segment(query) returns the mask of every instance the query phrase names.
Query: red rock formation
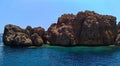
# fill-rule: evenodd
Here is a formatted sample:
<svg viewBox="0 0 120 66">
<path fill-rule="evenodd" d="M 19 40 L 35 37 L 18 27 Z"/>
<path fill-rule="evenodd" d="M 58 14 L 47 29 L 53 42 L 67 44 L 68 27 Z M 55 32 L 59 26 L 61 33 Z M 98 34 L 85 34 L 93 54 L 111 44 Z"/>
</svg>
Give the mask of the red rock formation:
<svg viewBox="0 0 120 66">
<path fill-rule="evenodd" d="M 58 20 L 58 23 L 56 24 L 57 23 L 52 24 L 48 30 L 46 36 L 45 34 L 45 38 L 48 38 L 46 39 L 47 41 L 48 42 L 52 45 L 59 45 L 66 46 L 70 46 L 75 44 L 74 41 L 75 36 L 72 34 L 74 34 L 72 24 L 73 19 L 74 21 L 75 16 L 71 14 L 66 14 L 62 15 Z"/>
<path fill-rule="evenodd" d="M 76 30 L 81 32 L 78 34 L 79 43 L 77 44 L 90 45 L 108 45 L 113 44 L 116 36 L 116 18 L 112 16 L 105 15 L 101 15 L 90 11 L 84 11 L 86 12 L 82 13 L 81 12 L 77 14 L 77 21 L 81 22 L 80 23 L 78 26 L 80 25 L 81 26 L 79 30 Z M 79 19 L 80 18 L 82 19 Z"/>
<path fill-rule="evenodd" d="M 57 24 L 52 24 L 48 30 L 47 33 L 48 38 L 47 40 L 50 44 L 55 45 L 71 46 L 74 45 L 110 45 L 114 43 L 115 42 L 116 32 L 116 17 L 105 15 L 101 15 L 96 13 L 92 11 L 86 11 L 84 12 L 80 12 L 76 15 L 68 14 L 62 15 L 58 20 Z"/>
<path fill-rule="evenodd" d="M 42 27 L 39 27 L 33 28 L 29 26 L 26 27 L 26 29 L 21 29 L 20 27 L 13 25 L 9 25 L 5 26 L 5 29 L 3 37 L 4 43 L 6 45 L 18 45 L 16 46 L 23 45 L 30 45 L 40 46 L 45 43 L 48 44 L 53 45 L 68 46 L 85 45 L 91 46 L 96 45 L 96 46 L 101 45 L 111 45 L 115 43 L 119 44 L 120 42 L 119 42 L 120 40 L 119 33 L 117 34 L 116 17 L 108 15 L 101 15 L 96 13 L 92 11 L 86 11 L 84 12 L 80 12 L 76 14 L 78 15 L 69 14 L 65 14 L 58 18 L 58 19 L 57 23 L 53 23 L 46 32 Z M 21 39 L 24 38 L 25 38 L 25 40 Z M 119 32 L 119 30 L 117 31 Z M 117 39 L 116 37 L 117 36 Z"/>
</svg>

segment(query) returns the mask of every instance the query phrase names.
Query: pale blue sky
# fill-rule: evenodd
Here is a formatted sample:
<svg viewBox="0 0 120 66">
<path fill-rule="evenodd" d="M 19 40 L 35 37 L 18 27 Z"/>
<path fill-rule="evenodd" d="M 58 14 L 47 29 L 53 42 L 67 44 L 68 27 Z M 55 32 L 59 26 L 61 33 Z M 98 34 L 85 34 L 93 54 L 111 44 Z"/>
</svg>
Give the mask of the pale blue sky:
<svg viewBox="0 0 120 66">
<path fill-rule="evenodd" d="M 41 26 L 42 27 L 46 29 L 53 23 L 57 22 L 58 16 L 59 18 L 62 14 L 67 13 L 71 13 L 75 14 L 80 11 L 89 10 L 94 11 L 98 13 L 106 15 L 106 14 L 108 15 L 112 15 L 117 17 L 117 21 L 120 21 L 120 0 L 0 0 L 0 32 L 3 32 L 3 29 L 6 24 L 14 24 L 20 26 L 24 28 L 28 25 L 32 26 L 33 27 Z"/>
</svg>

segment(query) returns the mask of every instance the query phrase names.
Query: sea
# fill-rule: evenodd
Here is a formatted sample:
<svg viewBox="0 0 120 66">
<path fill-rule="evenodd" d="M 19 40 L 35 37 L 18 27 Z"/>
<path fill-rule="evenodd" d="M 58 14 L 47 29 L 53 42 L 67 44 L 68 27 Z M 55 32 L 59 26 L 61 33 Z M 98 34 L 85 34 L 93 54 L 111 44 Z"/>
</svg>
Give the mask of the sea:
<svg viewBox="0 0 120 66">
<path fill-rule="evenodd" d="M 52 46 L 47 46 L 47 45 L 42 47 L 38 47 L 22 48 L 14 48 L 8 47 L 3 45 L 2 40 L 0 43 L 0 66 L 120 66 L 120 47 L 110 46 L 106 46 L 90 47 L 84 46 L 68 47 Z"/>
</svg>

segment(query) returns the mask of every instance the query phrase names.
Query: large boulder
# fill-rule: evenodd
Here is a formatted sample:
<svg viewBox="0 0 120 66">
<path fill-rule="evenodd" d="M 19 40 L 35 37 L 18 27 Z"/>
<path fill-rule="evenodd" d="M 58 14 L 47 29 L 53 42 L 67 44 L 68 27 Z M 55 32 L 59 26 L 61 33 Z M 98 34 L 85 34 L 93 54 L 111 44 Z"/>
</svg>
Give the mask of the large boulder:
<svg viewBox="0 0 120 66">
<path fill-rule="evenodd" d="M 42 38 L 36 33 L 32 34 L 34 35 L 31 35 L 32 40 L 34 45 L 37 46 L 42 46 L 43 42 L 44 43 Z"/>
<path fill-rule="evenodd" d="M 9 24 L 10 25 L 6 25 L 5 28 L 3 36 L 3 41 L 5 45 L 14 46 L 28 46 L 32 45 L 32 41 L 31 40 L 28 36 L 29 35 L 25 34 L 23 29 L 18 26 L 13 25 Z"/>
</svg>

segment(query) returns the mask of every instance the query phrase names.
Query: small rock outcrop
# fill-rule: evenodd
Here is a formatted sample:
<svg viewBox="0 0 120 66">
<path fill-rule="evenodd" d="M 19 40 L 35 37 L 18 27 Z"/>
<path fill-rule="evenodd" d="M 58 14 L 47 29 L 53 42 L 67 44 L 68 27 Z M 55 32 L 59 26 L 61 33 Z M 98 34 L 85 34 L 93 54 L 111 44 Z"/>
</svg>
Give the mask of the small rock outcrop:
<svg viewBox="0 0 120 66">
<path fill-rule="evenodd" d="M 31 29 L 33 28 L 29 26 L 25 29 L 23 29 L 18 26 L 13 25 L 9 24 L 10 25 L 6 25 L 5 28 L 3 36 L 3 39 L 4 45 L 13 46 L 34 46 L 39 45 L 40 47 L 43 43 L 43 41 L 39 34 L 40 33 L 36 31 L 36 32 L 32 30 L 37 30 L 44 33 L 44 31 L 40 31 L 40 29 L 43 30 L 44 30 L 44 29 L 40 27 L 39 28 L 35 28 Z"/>
<path fill-rule="evenodd" d="M 26 29 L 23 29 L 18 26 L 12 25 L 10 24 L 5 26 L 3 37 L 3 41 L 5 45 L 14 46 L 42 46 L 44 44 L 54 45 L 63 46 L 72 46 L 85 45 L 89 46 L 112 45 L 114 44 L 119 45 L 120 43 L 120 24 L 116 25 L 116 17 L 108 15 L 102 15 L 98 14 L 93 11 L 86 11 L 84 12 L 80 12 L 75 15 L 71 14 L 65 14 L 58 18 L 58 19 L 57 23 L 53 23 L 48 29 L 47 31 L 43 30 L 45 29 L 40 27 L 32 28 L 31 26 L 27 26 Z"/>
</svg>

